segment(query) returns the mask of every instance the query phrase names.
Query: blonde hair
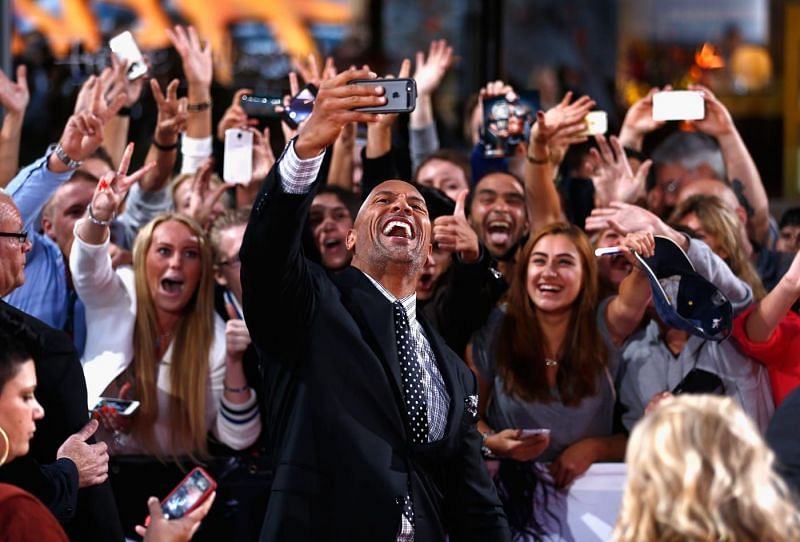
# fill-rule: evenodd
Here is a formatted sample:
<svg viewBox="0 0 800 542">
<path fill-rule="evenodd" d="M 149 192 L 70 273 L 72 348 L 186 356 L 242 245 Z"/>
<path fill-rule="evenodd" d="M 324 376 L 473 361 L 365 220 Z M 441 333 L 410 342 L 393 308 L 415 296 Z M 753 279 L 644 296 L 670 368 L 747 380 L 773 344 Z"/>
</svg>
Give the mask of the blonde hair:
<svg viewBox="0 0 800 542">
<path fill-rule="evenodd" d="M 171 382 L 169 413 L 172 449 L 180 448 L 188 450 L 190 456 L 207 454 L 206 438 L 207 432 L 205 412 L 207 383 L 209 378 L 208 358 L 214 336 L 212 252 L 204 232 L 194 220 L 177 213 L 166 213 L 155 218 L 141 229 L 134 243 L 133 256 L 137 310 L 133 341 L 134 355 L 132 370 L 140 406 L 133 430 L 145 447 L 155 451 L 152 426 L 158 414 L 157 381 L 159 359 L 157 339 L 159 334 L 153 297 L 147 281 L 146 258 L 156 227 L 171 220 L 185 225 L 199 241 L 201 272 L 196 291 L 187 304 L 175 331 L 169 368 Z"/>
<path fill-rule="evenodd" d="M 614 532 L 614 540 L 622 542 L 679 541 L 724 541 L 757 540 L 768 542 L 800 539 L 800 514 L 791 501 L 786 486 L 773 470 L 774 457 L 753 423 L 738 405 L 729 398 L 685 395 L 666 399 L 652 412 L 645 416 L 633 430 L 627 450 L 628 475 L 621 510 Z"/>
<path fill-rule="evenodd" d="M 734 212 L 729 209 L 721 198 L 713 195 L 697 194 L 683 201 L 675 208 L 670 221 L 676 223 L 690 214 L 694 214 L 701 223 L 706 234 L 714 238 L 720 251 L 725 253 L 724 261 L 734 273 L 747 283 L 753 291 L 755 301 L 762 299 L 767 293 L 756 270 L 744 250 L 740 237 L 740 221 Z"/>
</svg>

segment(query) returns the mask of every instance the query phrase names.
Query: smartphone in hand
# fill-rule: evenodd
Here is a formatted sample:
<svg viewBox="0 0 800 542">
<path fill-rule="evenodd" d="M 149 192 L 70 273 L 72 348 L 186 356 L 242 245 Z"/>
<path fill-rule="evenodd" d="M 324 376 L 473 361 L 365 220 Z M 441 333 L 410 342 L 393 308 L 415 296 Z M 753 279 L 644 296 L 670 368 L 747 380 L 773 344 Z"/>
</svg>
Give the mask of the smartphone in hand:
<svg viewBox="0 0 800 542">
<path fill-rule="evenodd" d="M 384 96 L 386 99 L 386 103 L 380 106 L 355 108 L 356 111 L 375 113 L 409 113 L 415 110 L 417 95 L 417 89 L 415 80 L 411 78 L 393 78 L 389 79 L 371 79 L 355 80 L 349 81 L 349 84 L 363 86 L 373 87 L 380 86 L 384 88 Z"/>
<path fill-rule="evenodd" d="M 131 400 L 108 397 L 100 397 L 96 405 L 92 408 L 91 412 L 93 413 L 102 411 L 103 408 L 114 408 L 118 414 L 122 416 L 129 416 L 137 410 L 141 402 L 135 400 Z"/>
<path fill-rule="evenodd" d="M 252 174 L 253 134 L 250 130 L 244 130 L 236 128 L 225 130 L 224 158 L 223 159 L 223 180 L 228 183 L 247 185 L 252 181 Z"/>
<path fill-rule="evenodd" d="M 664 91 L 654 94 L 652 100 L 653 104 L 652 111 L 652 119 L 658 121 L 665 121 L 700 120 L 705 117 L 705 105 L 702 93 L 698 91 L 682 90 L 676 91 Z"/>
<path fill-rule="evenodd" d="M 724 394 L 724 385 L 721 379 L 718 375 L 702 369 L 694 368 L 688 372 L 682 380 L 672 391 L 672 395 L 687 394 L 713 394 L 720 395 Z"/>
<path fill-rule="evenodd" d="M 283 110 L 283 99 L 279 96 L 269 96 L 245 95 L 240 98 L 240 105 L 249 117 L 278 118 Z"/>
<path fill-rule="evenodd" d="M 183 517 L 201 505 L 217 488 L 217 483 L 202 467 L 195 467 L 175 488 L 160 504 L 165 518 L 169 520 Z M 149 526 L 151 519 L 148 515 L 144 522 L 145 526 Z"/>
<path fill-rule="evenodd" d="M 312 113 L 313 107 L 317 92 L 316 86 L 312 84 L 307 84 L 298 94 L 291 98 L 289 104 L 283 109 L 283 119 L 292 129 L 297 129 L 302 122 Z"/>
<path fill-rule="evenodd" d="M 109 42 L 109 46 L 114 54 L 121 60 L 128 62 L 128 72 L 127 76 L 129 80 L 134 80 L 146 74 L 147 68 L 144 58 L 133 37 L 128 30 L 114 37 Z"/>
<path fill-rule="evenodd" d="M 523 439 L 529 438 L 540 435 L 547 436 L 549 437 L 551 430 L 548 428 L 535 428 L 531 429 L 520 429 L 520 438 Z"/>
</svg>

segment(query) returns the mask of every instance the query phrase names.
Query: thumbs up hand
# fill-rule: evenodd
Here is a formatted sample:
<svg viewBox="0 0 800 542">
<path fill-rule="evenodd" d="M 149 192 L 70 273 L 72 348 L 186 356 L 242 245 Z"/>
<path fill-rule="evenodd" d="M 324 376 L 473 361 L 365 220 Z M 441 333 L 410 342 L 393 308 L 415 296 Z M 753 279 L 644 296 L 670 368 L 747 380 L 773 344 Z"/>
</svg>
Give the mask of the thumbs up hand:
<svg viewBox="0 0 800 542">
<path fill-rule="evenodd" d="M 464 190 L 457 195 L 455 209 L 452 216 L 442 216 L 435 219 L 433 226 L 433 241 L 439 249 L 451 252 L 457 252 L 464 263 L 475 263 L 480 258 L 480 248 L 477 235 L 468 222 L 465 212 L 465 202 L 469 190 Z"/>
<path fill-rule="evenodd" d="M 242 360 L 245 352 L 251 341 L 250 335 L 244 320 L 240 318 L 236 310 L 232 304 L 226 302 L 226 309 L 229 319 L 226 323 L 226 328 L 225 332 L 226 340 L 226 348 L 227 358 L 232 361 L 237 362 Z"/>
</svg>

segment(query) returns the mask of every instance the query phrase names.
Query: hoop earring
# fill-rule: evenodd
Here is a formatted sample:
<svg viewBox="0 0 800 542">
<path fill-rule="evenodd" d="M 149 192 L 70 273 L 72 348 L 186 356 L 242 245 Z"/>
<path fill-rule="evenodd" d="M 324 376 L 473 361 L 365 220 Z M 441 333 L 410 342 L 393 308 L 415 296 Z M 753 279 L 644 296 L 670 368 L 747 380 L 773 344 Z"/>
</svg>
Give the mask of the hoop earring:
<svg viewBox="0 0 800 542">
<path fill-rule="evenodd" d="M 5 443 L 5 451 L 0 459 L 0 466 L 4 465 L 8 457 L 10 450 L 10 444 L 8 436 L 4 429 L 0 426 L 0 435 Z"/>
</svg>

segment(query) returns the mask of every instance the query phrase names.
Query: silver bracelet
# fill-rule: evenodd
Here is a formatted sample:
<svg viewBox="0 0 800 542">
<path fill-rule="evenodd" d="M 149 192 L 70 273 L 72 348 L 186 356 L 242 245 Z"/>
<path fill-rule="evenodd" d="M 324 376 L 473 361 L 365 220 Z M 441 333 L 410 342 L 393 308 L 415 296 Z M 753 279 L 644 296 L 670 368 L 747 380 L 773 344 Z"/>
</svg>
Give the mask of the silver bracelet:
<svg viewBox="0 0 800 542">
<path fill-rule="evenodd" d="M 115 214 L 112 214 L 111 218 L 107 220 L 103 220 L 99 219 L 94 216 L 91 204 L 90 202 L 87 206 L 87 217 L 90 222 L 96 225 L 104 227 L 110 227 L 115 216 Z"/>
<path fill-rule="evenodd" d="M 63 148 L 60 142 L 56 144 L 53 152 L 62 163 L 72 170 L 76 169 L 82 165 L 82 161 L 73 160 L 66 152 Z"/>
</svg>

